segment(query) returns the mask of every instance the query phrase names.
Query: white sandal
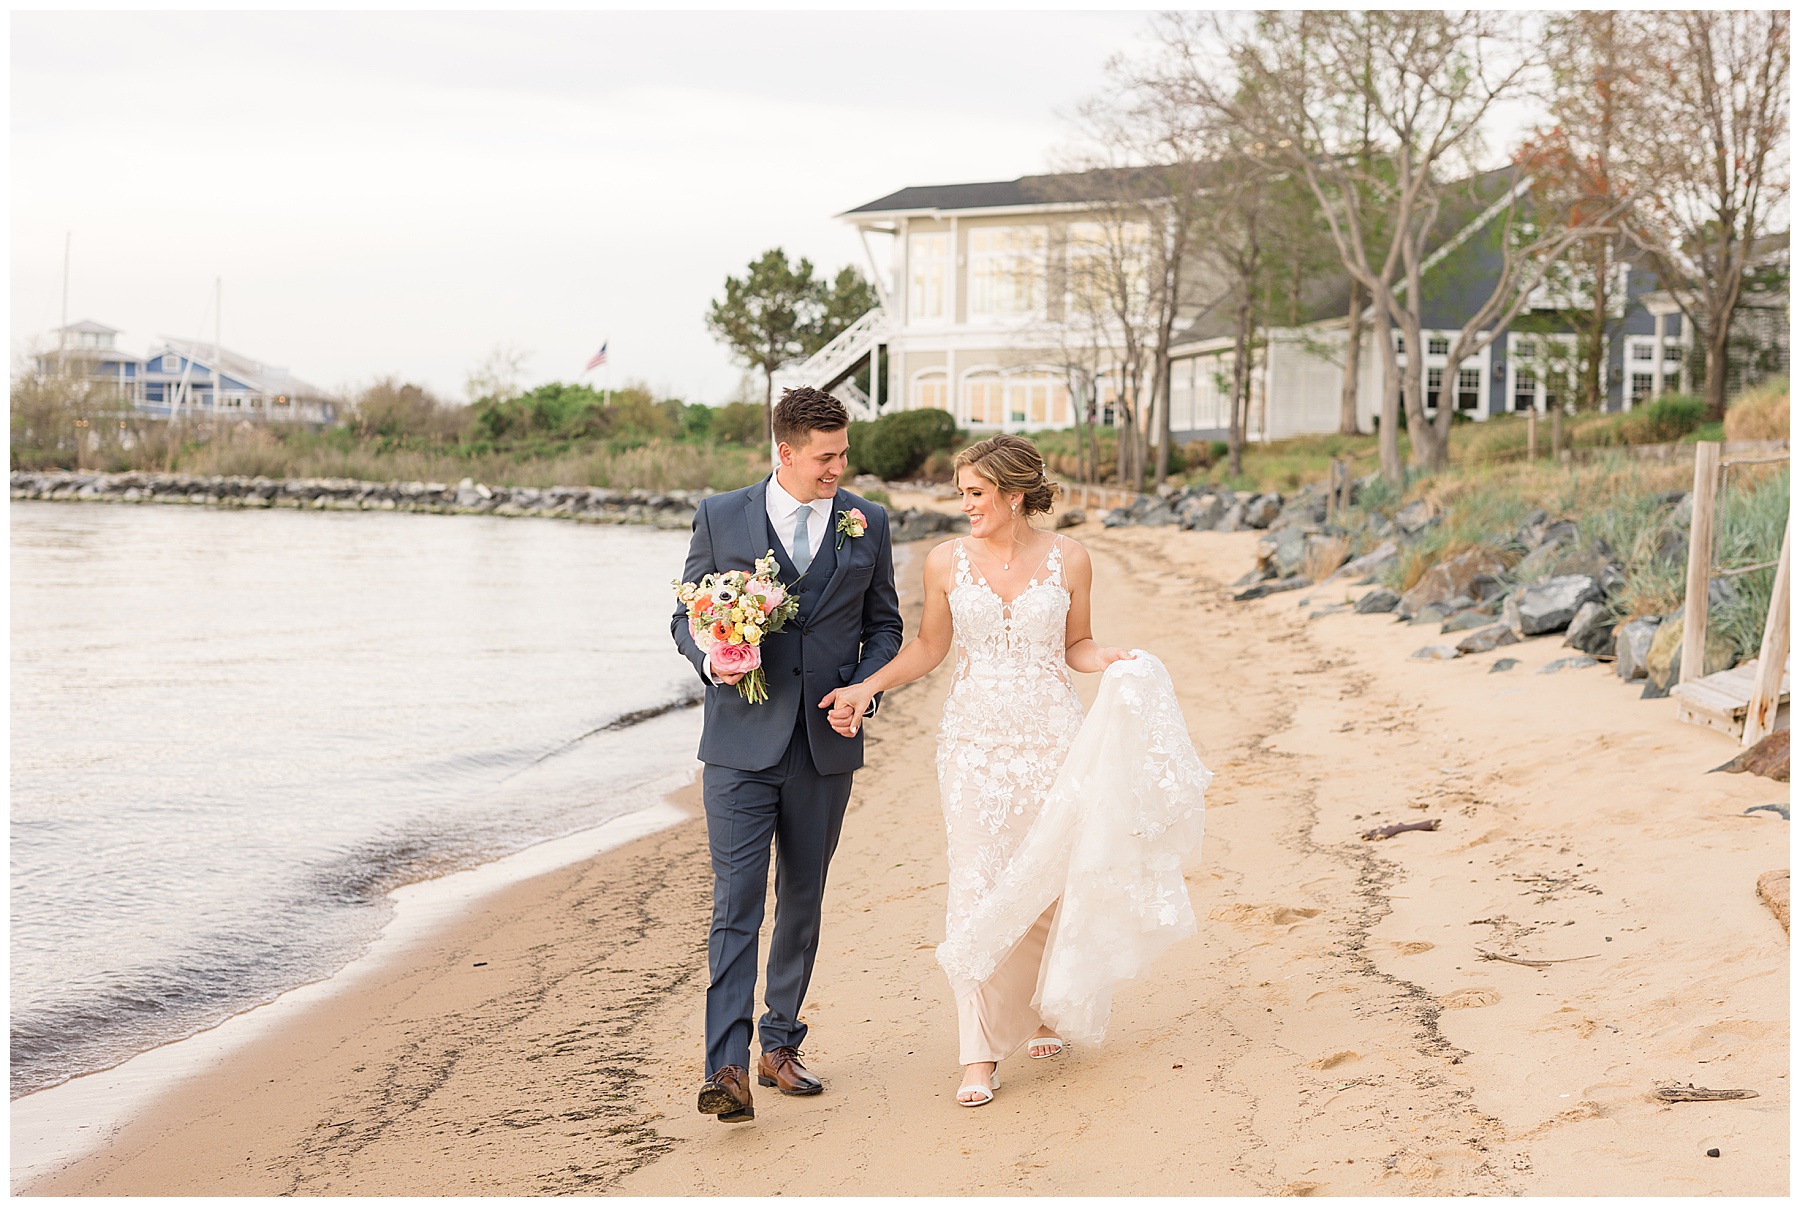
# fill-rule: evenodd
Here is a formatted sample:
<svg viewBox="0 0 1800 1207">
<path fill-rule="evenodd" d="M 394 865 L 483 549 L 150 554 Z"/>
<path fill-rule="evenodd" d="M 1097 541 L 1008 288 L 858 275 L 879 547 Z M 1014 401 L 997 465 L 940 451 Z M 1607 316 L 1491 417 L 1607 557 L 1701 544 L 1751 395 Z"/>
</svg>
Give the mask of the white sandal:
<svg viewBox="0 0 1800 1207">
<path fill-rule="evenodd" d="M 997 1068 L 991 1075 L 986 1087 L 979 1085 L 964 1085 L 959 1088 L 956 1100 L 959 1105 L 966 1107 L 978 1107 L 991 1102 L 1000 1085 Z M 963 1099 L 962 1094 L 970 1091 L 980 1094 L 981 1097 L 968 1100 Z"/>
<path fill-rule="evenodd" d="M 1032 1059 L 1040 1060 L 1055 1057 L 1063 1051 L 1065 1046 L 1064 1041 L 1058 1036 L 1037 1036 L 1030 1039 L 1027 1044 L 1028 1053 Z M 1050 1047 L 1049 1051 L 1040 1053 L 1031 1049 L 1040 1047 Z"/>
</svg>

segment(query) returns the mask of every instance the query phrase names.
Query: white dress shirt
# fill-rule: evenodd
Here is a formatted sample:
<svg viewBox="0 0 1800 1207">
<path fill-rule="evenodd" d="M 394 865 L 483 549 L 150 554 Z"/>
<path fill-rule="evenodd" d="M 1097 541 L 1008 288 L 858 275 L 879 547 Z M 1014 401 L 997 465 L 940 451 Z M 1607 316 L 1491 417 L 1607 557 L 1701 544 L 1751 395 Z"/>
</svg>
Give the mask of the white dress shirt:
<svg viewBox="0 0 1800 1207">
<path fill-rule="evenodd" d="M 766 509 L 771 526 L 785 553 L 792 559 L 797 513 L 803 509 L 810 509 L 807 523 L 808 547 L 812 558 L 816 558 L 829 528 L 832 498 L 822 498 L 807 504 L 801 503 L 781 486 L 777 475 L 771 474 L 765 496 Z M 724 685 L 713 670 L 709 653 L 703 661 L 707 675 L 715 684 Z"/>
<path fill-rule="evenodd" d="M 771 474 L 765 497 L 767 513 L 773 530 L 789 558 L 793 557 L 793 539 L 796 526 L 796 513 L 803 508 L 811 508 L 807 523 L 808 548 L 812 557 L 816 557 L 828 530 L 833 501 L 828 496 L 804 505 L 781 486 L 778 475 Z"/>
</svg>

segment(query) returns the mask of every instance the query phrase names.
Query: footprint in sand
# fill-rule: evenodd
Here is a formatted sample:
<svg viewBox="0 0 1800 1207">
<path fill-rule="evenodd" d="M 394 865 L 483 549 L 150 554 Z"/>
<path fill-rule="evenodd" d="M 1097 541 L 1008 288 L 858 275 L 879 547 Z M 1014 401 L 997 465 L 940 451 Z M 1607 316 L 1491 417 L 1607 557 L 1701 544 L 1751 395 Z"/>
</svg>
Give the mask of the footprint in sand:
<svg viewBox="0 0 1800 1207">
<path fill-rule="evenodd" d="M 1445 1009 L 1455 1009 L 1476 1008 L 1490 1006 L 1501 1000 L 1501 994 L 1491 989 L 1478 988 L 1458 991 L 1443 996 L 1438 1000 Z"/>
<path fill-rule="evenodd" d="M 1318 909 L 1289 907 L 1275 904 L 1257 906 L 1246 904 L 1237 904 L 1213 909 L 1209 915 L 1210 919 L 1242 926 L 1260 923 L 1276 925 L 1288 925 L 1318 916 L 1322 911 Z"/>
<path fill-rule="evenodd" d="M 1359 1054 L 1353 1051 L 1346 1050 L 1323 1056 L 1309 1063 L 1307 1067 L 1317 1070 L 1328 1070 L 1353 1061 L 1360 1059 Z"/>
</svg>

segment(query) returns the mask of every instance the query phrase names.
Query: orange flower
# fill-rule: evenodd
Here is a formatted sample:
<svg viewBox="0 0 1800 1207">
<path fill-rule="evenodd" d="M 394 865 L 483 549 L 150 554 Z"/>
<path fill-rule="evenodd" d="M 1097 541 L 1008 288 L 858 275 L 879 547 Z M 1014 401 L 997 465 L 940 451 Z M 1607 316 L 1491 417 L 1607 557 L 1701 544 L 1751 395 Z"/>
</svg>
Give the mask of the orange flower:
<svg viewBox="0 0 1800 1207">
<path fill-rule="evenodd" d="M 711 630 L 712 637 L 718 642 L 730 642 L 732 635 L 732 626 L 729 621 L 719 620 L 713 623 Z"/>
</svg>

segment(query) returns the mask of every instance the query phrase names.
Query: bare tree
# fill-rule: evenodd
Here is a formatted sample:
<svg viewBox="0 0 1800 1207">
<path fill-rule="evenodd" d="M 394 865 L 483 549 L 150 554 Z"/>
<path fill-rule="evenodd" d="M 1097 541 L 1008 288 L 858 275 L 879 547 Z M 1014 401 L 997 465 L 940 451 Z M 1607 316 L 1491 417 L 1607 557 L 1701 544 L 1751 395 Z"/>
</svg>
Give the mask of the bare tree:
<svg viewBox="0 0 1800 1207">
<path fill-rule="evenodd" d="M 1651 259 L 1706 351 L 1704 394 L 1710 419 L 1721 418 L 1725 408 L 1731 326 L 1759 243 L 1781 215 L 1789 187 L 1786 161 L 1790 59 L 1788 11 L 1670 11 L 1646 15 L 1648 41 L 1664 50 L 1646 81 L 1649 94 L 1643 167 L 1648 178 L 1645 198 L 1632 215 L 1628 233 Z"/>
<path fill-rule="evenodd" d="M 1530 64 L 1512 17 L 1505 13 L 1417 11 L 1262 12 L 1247 22 L 1176 15 L 1163 19 L 1164 37 L 1185 47 L 1192 100 L 1233 123 L 1249 152 L 1289 166 L 1304 178 L 1317 199 L 1344 266 L 1400 331 L 1408 354 L 1400 373 L 1415 466 L 1431 472 L 1446 465 L 1453 405 L 1439 406 L 1434 420 L 1427 421 L 1421 316 L 1427 272 L 1456 247 L 1439 223 L 1454 206 L 1453 181 L 1470 179 L 1482 147 L 1482 126 L 1496 104 L 1521 90 Z M 1465 237 L 1500 222 L 1493 287 L 1450 343 L 1449 364 L 1456 367 L 1495 341 L 1564 248 L 1594 230 L 1564 222 L 1520 221 L 1519 188 L 1502 182 L 1497 199 L 1461 226 Z M 1399 481 L 1397 434 L 1384 406 L 1383 470 Z M 1209 42 L 1222 46 L 1231 70 L 1223 70 Z"/>
<path fill-rule="evenodd" d="M 495 345 L 479 364 L 469 370 L 464 389 L 471 403 L 485 399 L 503 403 L 518 397 L 524 392 L 523 378 L 532 353 L 506 342 Z"/>
</svg>

